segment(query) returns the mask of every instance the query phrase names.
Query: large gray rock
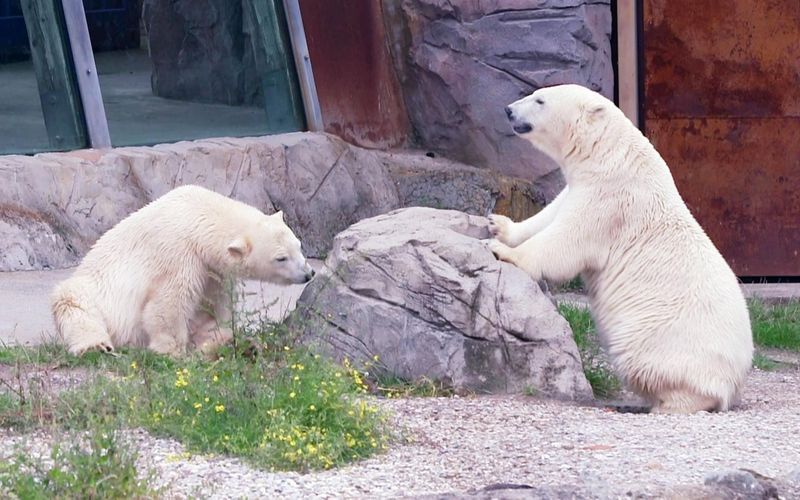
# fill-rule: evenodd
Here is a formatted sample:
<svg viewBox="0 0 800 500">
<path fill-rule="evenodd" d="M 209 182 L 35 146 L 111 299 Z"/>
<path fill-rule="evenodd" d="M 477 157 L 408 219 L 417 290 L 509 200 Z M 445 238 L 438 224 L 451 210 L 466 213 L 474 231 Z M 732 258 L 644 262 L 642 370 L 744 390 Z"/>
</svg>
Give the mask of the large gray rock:
<svg viewBox="0 0 800 500">
<path fill-rule="evenodd" d="M 592 396 L 568 325 L 532 278 L 518 268 L 497 261 L 479 238 L 488 238 L 487 219 L 458 212 L 423 208 L 407 208 L 359 222 L 337 236 L 325 268 L 304 290 L 290 324 L 304 333 L 302 338 L 335 356 L 362 362 L 379 355 L 379 370 L 408 380 L 426 377 L 463 390 L 496 393 L 520 392 L 528 387 L 550 396 L 573 399 L 587 398 Z"/>
<path fill-rule="evenodd" d="M 474 165 L 491 167 L 503 173 L 532 180 L 541 180 L 541 190 L 550 200 L 561 187 L 563 180 L 552 173 L 557 167 L 527 143 L 512 134 L 503 110 L 504 106 L 540 87 L 563 83 L 579 83 L 611 97 L 613 93 L 613 72 L 610 43 L 611 25 L 610 0 L 485 0 L 462 2 L 439 0 L 383 0 L 393 50 L 403 85 L 409 114 L 421 145 L 443 152 L 454 158 Z"/>
</svg>

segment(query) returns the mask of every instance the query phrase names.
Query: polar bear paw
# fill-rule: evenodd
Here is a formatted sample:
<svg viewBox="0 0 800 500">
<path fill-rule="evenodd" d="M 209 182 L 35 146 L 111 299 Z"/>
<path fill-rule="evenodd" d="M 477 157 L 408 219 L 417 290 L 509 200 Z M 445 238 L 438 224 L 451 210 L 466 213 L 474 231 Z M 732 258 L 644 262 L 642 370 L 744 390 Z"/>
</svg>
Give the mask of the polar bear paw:
<svg viewBox="0 0 800 500">
<path fill-rule="evenodd" d="M 70 345 L 69 350 L 70 353 L 76 356 L 80 356 L 87 352 L 96 351 L 113 354 L 114 352 L 114 347 L 109 339 L 101 339 L 97 340 L 86 340 L 76 344 Z"/>
<path fill-rule="evenodd" d="M 509 218 L 505 216 L 497 214 L 491 214 L 489 217 L 489 229 L 491 236 L 500 242 L 508 245 L 511 242 L 513 234 L 513 230 L 515 223 Z"/>
<path fill-rule="evenodd" d="M 488 247 L 489 249 L 494 255 L 498 260 L 514 264 L 513 255 L 513 249 L 508 246 L 500 241 L 496 239 L 489 240 Z"/>
</svg>

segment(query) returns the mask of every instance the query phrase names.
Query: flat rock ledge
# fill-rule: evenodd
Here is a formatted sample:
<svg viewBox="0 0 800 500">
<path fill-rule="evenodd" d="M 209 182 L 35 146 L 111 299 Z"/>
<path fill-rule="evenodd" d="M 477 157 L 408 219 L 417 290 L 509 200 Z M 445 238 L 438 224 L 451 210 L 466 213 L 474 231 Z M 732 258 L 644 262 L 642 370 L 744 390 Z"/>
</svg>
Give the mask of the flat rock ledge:
<svg viewBox="0 0 800 500">
<path fill-rule="evenodd" d="M 355 147 L 332 135 L 319 133 L 293 133 L 251 138 L 224 138 L 163 144 L 152 147 L 134 147 L 39 154 L 34 156 L 9 155 L 0 157 L 0 271 L 55 269 L 74 266 L 99 236 L 129 214 L 173 188 L 185 184 L 197 184 L 252 205 L 269 214 L 282 209 L 289 224 L 299 236 L 309 257 L 324 257 L 335 235 L 356 221 L 406 206 L 420 205 L 456 209 L 483 215 L 496 210 L 519 219 L 534 214 L 546 200 L 529 182 L 502 176 L 491 171 L 411 151 L 388 153 Z"/>
<path fill-rule="evenodd" d="M 510 265 L 498 262 L 481 239 L 488 238 L 488 219 L 456 211 L 417 207 L 398 210 L 361 221 L 337 235 L 322 272 L 305 289 L 288 324 L 303 333 L 300 337 L 338 359 L 348 358 L 358 364 L 378 356 L 379 362 L 371 369 L 406 380 L 430 379 L 459 390 L 481 393 L 534 392 L 551 397 L 578 400 L 591 398 L 591 393 L 569 325 L 531 276 Z"/>
</svg>

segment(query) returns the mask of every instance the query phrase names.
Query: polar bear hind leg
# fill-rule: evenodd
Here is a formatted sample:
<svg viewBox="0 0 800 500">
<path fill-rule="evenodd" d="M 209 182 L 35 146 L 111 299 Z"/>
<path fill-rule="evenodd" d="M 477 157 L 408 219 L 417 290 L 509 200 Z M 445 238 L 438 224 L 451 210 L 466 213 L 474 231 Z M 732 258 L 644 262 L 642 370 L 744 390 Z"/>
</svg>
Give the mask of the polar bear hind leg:
<svg viewBox="0 0 800 500">
<path fill-rule="evenodd" d="M 651 410 L 651 413 L 669 413 L 686 414 L 701 411 L 724 411 L 728 409 L 727 404 L 723 404 L 720 398 L 716 397 L 699 394 L 697 392 L 686 389 L 674 389 L 665 391 L 657 396 L 657 400 Z"/>
</svg>

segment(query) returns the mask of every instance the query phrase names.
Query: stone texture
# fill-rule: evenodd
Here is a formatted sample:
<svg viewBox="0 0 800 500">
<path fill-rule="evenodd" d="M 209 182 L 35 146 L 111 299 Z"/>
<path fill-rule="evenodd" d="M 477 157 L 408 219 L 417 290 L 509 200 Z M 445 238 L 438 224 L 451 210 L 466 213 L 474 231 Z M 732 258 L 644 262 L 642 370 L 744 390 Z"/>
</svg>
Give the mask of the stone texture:
<svg viewBox="0 0 800 500">
<path fill-rule="evenodd" d="M 770 479 L 753 472 L 745 470 L 733 470 L 727 471 L 714 472 L 707 475 L 704 480 L 704 485 L 716 488 L 724 498 L 762 499 L 779 498 L 777 494 L 777 489 Z"/>
<path fill-rule="evenodd" d="M 533 216 L 547 201 L 537 193 L 529 181 L 500 175 L 489 169 L 470 166 L 441 157 L 430 157 L 420 152 L 412 153 L 400 153 L 395 152 L 381 155 L 381 159 L 395 183 L 402 206 L 418 206 L 456 210 L 475 215 L 487 215 L 497 210 L 504 214 L 518 219 Z"/>
<path fill-rule="evenodd" d="M 534 280 L 518 268 L 498 262 L 479 238 L 488 238 L 487 219 L 458 212 L 423 208 L 406 208 L 359 222 L 338 235 L 322 272 L 304 290 L 290 325 L 301 330 L 306 341 L 339 358 L 347 357 L 357 363 L 379 356 L 378 370 L 411 381 L 424 376 L 461 390 L 494 393 L 512 393 L 531 388 L 542 394 L 569 399 L 590 398 L 591 394 L 569 326 Z"/>
<path fill-rule="evenodd" d="M 149 47 L 153 68 L 151 82 L 154 94 L 165 98 L 220 103 L 231 105 L 254 104 L 259 105 L 263 103 L 260 79 L 255 69 L 253 47 L 250 35 L 252 28 L 249 17 L 243 12 L 242 1 L 218 0 L 179 0 L 175 1 L 143 0 L 143 21 L 149 37 Z"/>
<path fill-rule="evenodd" d="M 613 72 L 610 47 L 611 9 L 609 0 L 479 0 L 464 2 L 441 0 L 383 0 L 390 41 L 404 88 L 407 107 L 420 145 L 474 165 L 491 167 L 505 174 L 538 181 L 542 191 L 550 200 L 563 184 L 559 175 L 553 175 L 555 164 L 511 133 L 503 110 L 504 106 L 540 87 L 563 83 L 579 83 L 611 97 L 613 93 Z"/>
<path fill-rule="evenodd" d="M 254 138 L 224 138 L 141 147 L 40 154 L 35 156 L 0 156 L 0 271 L 58 268 L 73 265 L 101 234 L 132 212 L 180 184 L 198 184 L 253 205 L 268 213 L 283 209 L 288 222 L 300 238 L 309 257 L 321 257 L 326 255 L 336 234 L 358 220 L 408 205 L 430 205 L 484 215 L 494 206 L 526 218 L 540 208 L 527 181 L 502 177 L 489 171 L 413 153 L 386 153 L 358 148 L 328 134 L 298 133 Z"/>
<path fill-rule="evenodd" d="M 29 270 L 61 268 L 76 264 L 79 258 L 75 250 L 65 241 L 64 237 L 39 215 L 35 213 L 22 211 L 12 208 L 5 208 L 0 204 L 0 269 Z"/>
<path fill-rule="evenodd" d="M 0 271 L 69 265 L 82 256 L 99 236 L 133 211 L 179 185 L 198 184 L 255 206 L 269 214 L 283 208 L 287 221 L 303 242 L 308 256 L 319 256 L 326 252 L 335 234 L 360 219 L 399 207 L 396 189 L 375 153 L 351 146 L 331 135 L 297 133 L 259 138 L 210 140 L 159 145 L 154 147 L 120 148 L 89 155 L 85 152 L 44 154 L 33 157 L 12 156 L 0 158 L 0 204 L 4 209 L 0 216 L 0 237 L 29 241 L 27 246 L 14 245 L 7 258 L 0 258 Z M 33 233 L 56 239 L 46 245 L 35 244 Z M 5 214 L 33 214 L 32 222 L 19 223 L 20 217 Z"/>
</svg>

